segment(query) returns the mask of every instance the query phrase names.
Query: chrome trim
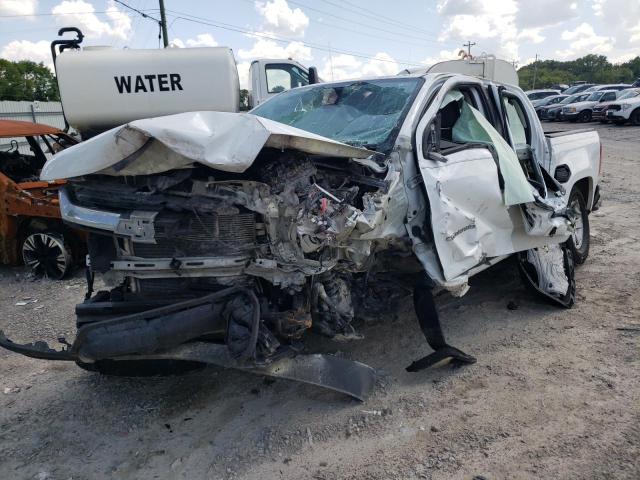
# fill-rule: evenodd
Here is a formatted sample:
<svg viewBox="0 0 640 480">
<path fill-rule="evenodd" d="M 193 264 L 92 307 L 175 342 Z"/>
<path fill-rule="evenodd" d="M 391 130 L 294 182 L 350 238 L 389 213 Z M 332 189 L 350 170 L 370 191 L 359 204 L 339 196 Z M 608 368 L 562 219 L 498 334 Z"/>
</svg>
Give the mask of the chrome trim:
<svg viewBox="0 0 640 480">
<path fill-rule="evenodd" d="M 62 219 L 67 222 L 73 224 L 87 227 L 92 229 L 108 231 L 120 236 L 126 237 L 130 237 L 134 242 L 156 244 L 155 237 L 154 220 L 158 212 L 138 211 L 131 211 L 127 219 L 120 214 L 92 209 L 76 205 L 72 203 L 68 193 L 64 187 L 59 190 L 59 200 Z"/>
</svg>

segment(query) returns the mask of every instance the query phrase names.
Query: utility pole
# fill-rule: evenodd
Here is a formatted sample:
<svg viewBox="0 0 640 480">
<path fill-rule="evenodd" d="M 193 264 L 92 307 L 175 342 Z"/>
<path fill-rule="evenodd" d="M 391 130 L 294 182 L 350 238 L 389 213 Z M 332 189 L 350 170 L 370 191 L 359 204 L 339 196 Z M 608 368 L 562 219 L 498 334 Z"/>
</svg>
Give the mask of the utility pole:
<svg viewBox="0 0 640 480">
<path fill-rule="evenodd" d="M 465 44 L 463 44 L 463 47 L 467 47 L 468 57 L 471 58 L 471 47 L 477 44 L 474 42 L 469 41 Z"/>
<path fill-rule="evenodd" d="M 534 73 L 533 80 L 532 89 L 535 89 L 537 74 L 537 68 L 538 58 L 538 54 L 536 53 L 534 64 Z"/>
<path fill-rule="evenodd" d="M 160 13 L 161 19 L 160 24 L 162 32 L 164 48 L 166 48 L 169 46 L 166 17 L 165 11 L 164 0 L 159 0 Z"/>
</svg>

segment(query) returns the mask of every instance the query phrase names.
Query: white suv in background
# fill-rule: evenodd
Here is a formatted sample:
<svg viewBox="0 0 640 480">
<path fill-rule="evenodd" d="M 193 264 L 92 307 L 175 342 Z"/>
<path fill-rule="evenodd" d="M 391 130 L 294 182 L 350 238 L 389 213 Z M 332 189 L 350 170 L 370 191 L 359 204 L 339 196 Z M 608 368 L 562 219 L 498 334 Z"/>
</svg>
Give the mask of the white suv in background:
<svg viewBox="0 0 640 480">
<path fill-rule="evenodd" d="M 592 92 L 585 101 L 579 102 L 563 107 L 562 112 L 563 119 L 573 122 L 577 121 L 584 122 L 588 122 L 592 120 L 593 107 L 599 103 L 614 101 L 618 98 L 619 92 L 615 90 L 601 90 Z"/>
<path fill-rule="evenodd" d="M 628 121 L 633 125 L 640 126 L 640 96 L 637 97 L 629 98 L 615 102 L 608 106 L 606 113 L 606 118 L 616 124 L 622 125 Z"/>
</svg>

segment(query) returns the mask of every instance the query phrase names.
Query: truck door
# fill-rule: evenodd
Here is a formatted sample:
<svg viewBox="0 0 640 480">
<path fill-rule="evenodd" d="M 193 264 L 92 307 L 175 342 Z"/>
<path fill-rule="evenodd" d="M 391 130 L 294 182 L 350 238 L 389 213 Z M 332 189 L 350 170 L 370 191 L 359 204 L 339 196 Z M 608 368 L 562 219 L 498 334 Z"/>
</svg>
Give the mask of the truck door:
<svg viewBox="0 0 640 480">
<path fill-rule="evenodd" d="M 568 236 L 566 219 L 554 216 L 554 210 L 528 221 L 525 208 L 540 201 L 542 193 L 529 181 L 515 151 L 493 124 L 503 129 L 498 112 L 489 100 L 487 88 L 479 81 L 465 77 L 454 77 L 445 83 L 432 101 L 416 131 L 418 164 L 429 202 L 430 212 L 429 224 L 445 279 L 451 281 L 494 258 L 546 245 L 550 236 L 561 236 L 554 243 L 566 240 Z"/>
</svg>

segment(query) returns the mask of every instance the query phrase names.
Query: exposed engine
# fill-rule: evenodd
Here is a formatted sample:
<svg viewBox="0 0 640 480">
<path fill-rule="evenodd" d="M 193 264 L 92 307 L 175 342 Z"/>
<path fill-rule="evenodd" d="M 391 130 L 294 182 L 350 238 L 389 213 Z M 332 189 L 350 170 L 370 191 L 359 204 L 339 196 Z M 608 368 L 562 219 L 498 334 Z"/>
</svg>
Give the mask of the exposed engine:
<svg viewBox="0 0 640 480">
<path fill-rule="evenodd" d="M 143 211 L 150 235 L 140 238 L 92 232 L 89 242 L 89 257 L 92 272 L 100 274 L 112 290 L 98 295 L 101 300 L 144 301 L 181 300 L 195 298 L 233 286 L 246 288 L 256 293 L 260 303 L 260 325 L 252 356 L 263 360 L 278 352 L 282 343 L 293 346 L 310 326 L 325 336 L 357 336 L 352 326 L 354 307 L 351 290 L 354 279 L 369 268 L 378 246 L 384 243 L 384 255 L 411 251 L 399 236 L 385 233 L 386 216 L 382 213 L 389 201 L 389 189 L 399 175 L 374 162 L 368 165 L 345 159 L 310 156 L 296 151 L 264 149 L 250 169 L 242 174 L 227 173 L 201 166 L 148 176 L 119 177 L 95 175 L 71 181 L 66 191 L 75 205 L 133 216 Z M 225 342 L 235 356 L 240 356 L 252 341 L 252 304 L 241 295 L 233 298 L 221 309 L 227 324 Z"/>
</svg>

